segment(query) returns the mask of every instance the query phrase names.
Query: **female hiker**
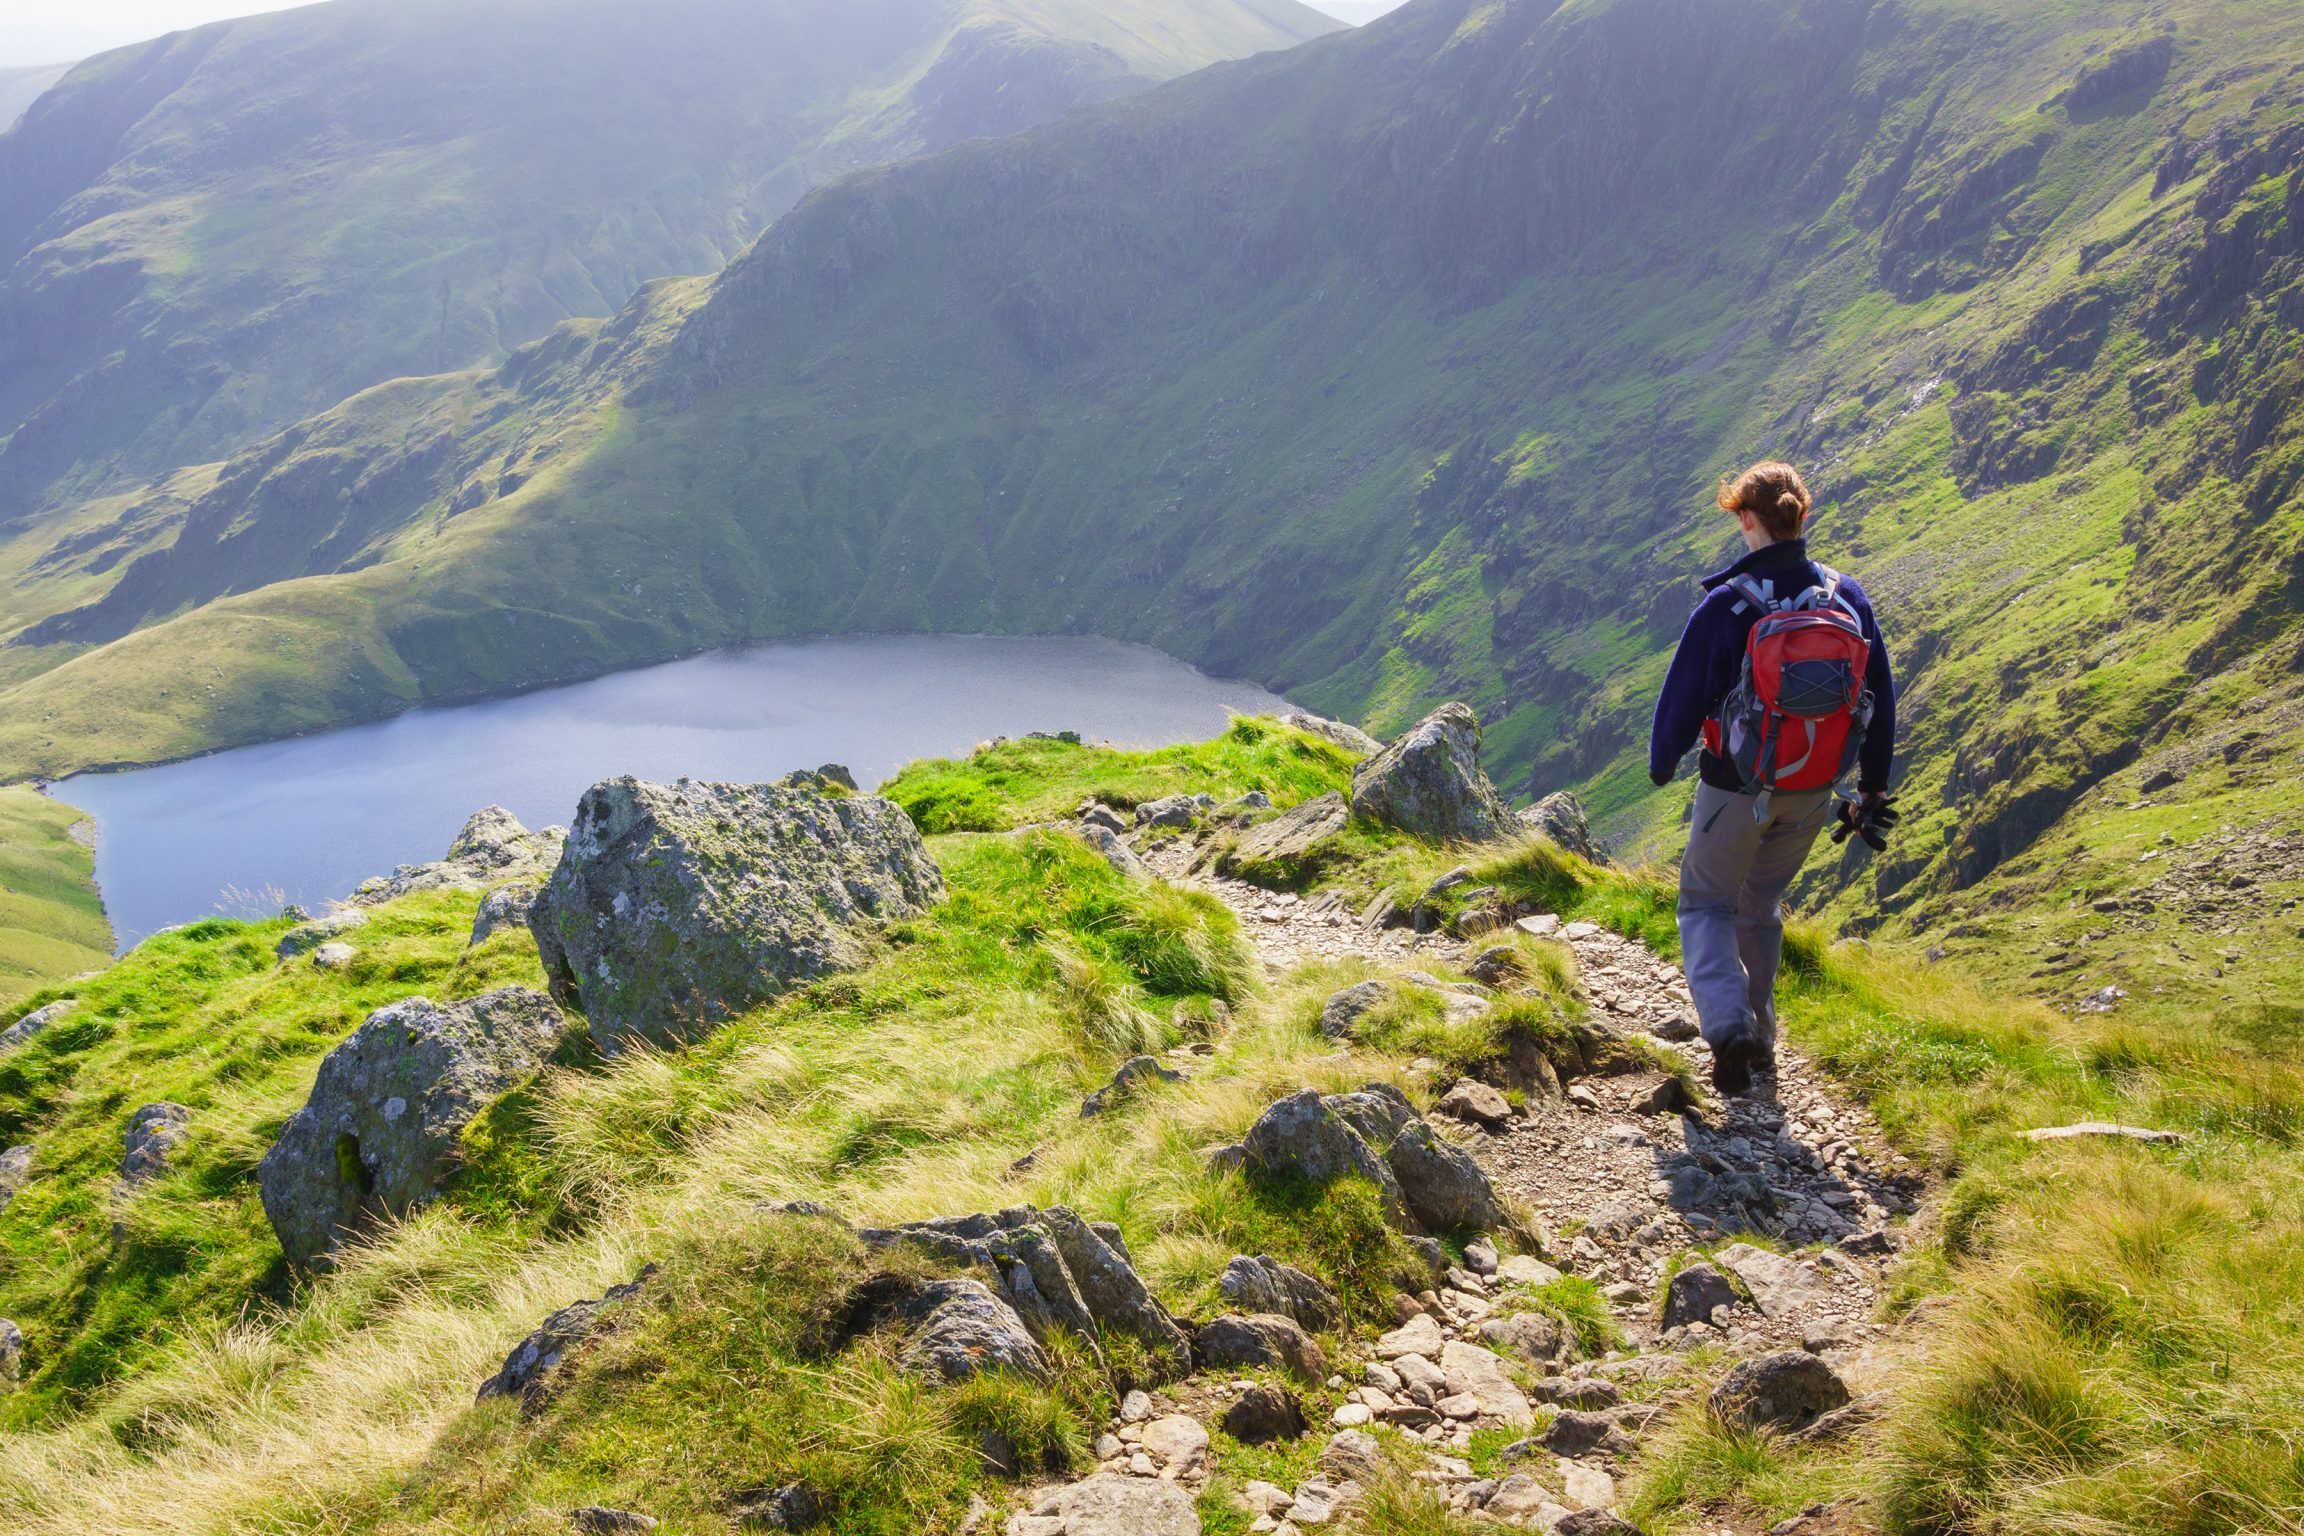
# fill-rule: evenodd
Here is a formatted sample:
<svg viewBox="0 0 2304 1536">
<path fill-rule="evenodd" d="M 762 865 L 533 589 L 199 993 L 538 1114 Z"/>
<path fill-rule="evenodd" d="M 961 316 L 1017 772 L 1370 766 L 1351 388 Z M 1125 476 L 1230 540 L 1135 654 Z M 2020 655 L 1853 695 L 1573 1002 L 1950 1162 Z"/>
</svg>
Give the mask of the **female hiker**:
<svg viewBox="0 0 2304 1536">
<path fill-rule="evenodd" d="M 1755 1072 L 1773 1072 L 1777 1027 L 1773 996 L 1782 945 L 1782 900 L 1822 828 L 1836 818 L 1835 842 L 1855 831 L 1878 850 L 1898 816 L 1888 792 L 1895 724 L 1895 693 L 1888 654 L 1865 594 L 1855 581 L 1809 559 L 1803 532 L 1812 499 L 1798 471 L 1786 464 L 1767 461 L 1720 485 L 1716 504 L 1736 517 L 1749 553 L 1702 581 L 1706 591 L 1687 623 L 1657 701 L 1650 750 L 1652 781 L 1665 786 L 1688 749 L 1701 739 L 1700 776 L 1680 878 L 1678 915 L 1683 967 L 1712 1060 L 1714 1085 L 1725 1095 L 1749 1092 Z M 1836 799 L 1834 786 L 1854 767 L 1859 798 Z"/>
</svg>

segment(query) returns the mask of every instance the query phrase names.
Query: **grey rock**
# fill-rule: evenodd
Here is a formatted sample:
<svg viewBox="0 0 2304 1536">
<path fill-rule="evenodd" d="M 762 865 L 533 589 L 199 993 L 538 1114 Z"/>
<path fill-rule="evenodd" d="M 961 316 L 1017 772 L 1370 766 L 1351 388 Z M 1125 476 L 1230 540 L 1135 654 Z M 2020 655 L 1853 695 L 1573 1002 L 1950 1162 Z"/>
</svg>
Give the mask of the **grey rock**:
<svg viewBox="0 0 2304 1536">
<path fill-rule="evenodd" d="M 798 984 L 857 965 L 866 956 L 861 931 L 871 921 L 916 915 L 941 898 L 944 884 L 909 817 L 887 799 L 762 785 L 652 784 L 628 777 L 597 784 L 585 793 L 556 867 L 535 901 L 529 920 L 556 997 L 584 1008 L 594 1040 L 611 1056 L 634 1041 L 666 1046 L 689 1040 Z"/>
<path fill-rule="evenodd" d="M 1734 1307 L 1741 1298 L 1728 1278 L 1709 1264 L 1694 1264 L 1674 1275 L 1667 1287 L 1662 1319 L 1663 1326 L 1669 1328 L 1709 1320 L 1715 1307 Z"/>
<path fill-rule="evenodd" d="M 21 1379 L 24 1348 L 24 1338 L 20 1327 L 12 1320 L 0 1318 L 0 1381 L 12 1383 Z"/>
<path fill-rule="evenodd" d="M 0 1151 L 0 1211 L 4 1211 L 29 1179 L 34 1150 L 31 1144 L 20 1144 Z"/>
<path fill-rule="evenodd" d="M 1498 1227 L 1505 1219 L 1491 1180 L 1469 1153 L 1440 1137 L 1397 1089 L 1388 1084 L 1373 1083 L 1356 1094 L 1333 1096 L 1340 1110 L 1382 1154 L 1414 1219 L 1432 1232 Z"/>
<path fill-rule="evenodd" d="M 1263 811 L 1271 809 L 1273 802 L 1268 794 L 1260 790 L 1251 790 L 1216 806 L 1214 813 L 1217 817 L 1230 820 L 1243 820 Z"/>
<path fill-rule="evenodd" d="M 1824 1412 L 1804 1428 L 1796 1431 L 1796 1437 L 1804 1442 L 1819 1443 L 1839 1439 L 1876 1420 L 1887 1410 L 1887 1400 L 1883 1394 L 1874 1393 L 1853 1398 L 1843 1406 Z"/>
<path fill-rule="evenodd" d="M 192 1111 L 185 1105 L 163 1101 L 142 1106 L 132 1114 L 125 1136 L 124 1154 L 120 1169 L 121 1179 L 132 1187 L 164 1173 L 170 1153 L 187 1137 Z"/>
<path fill-rule="evenodd" d="M 0 1054 L 8 1053 L 28 1043 L 36 1036 L 68 1014 L 76 1004 L 76 999 L 62 999 L 50 1003 L 22 1015 L 4 1031 L 0 1031 Z"/>
<path fill-rule="evenodd" d="M 1432 841 L 1491 841 L 1505 834 L 1512 825 L 1510 814 L 1479 766 L 1480 729 L 1475 713 L 1461 702 L 1444 705 L 1386 748 L 1354 769 L 1350 803 L 1354 812 Z"/>
<path fill-rule="evenodd" d="M 1348 1038 L 1358 1020 L 1386 1000 L 1392 993 L 1391 983 L 1381 979 L 1371 979 L 1344 988 L 1332 994 L 1323 1004 L 1319 1021 L 1322 1034 L 1329 1039 Z"/>
<path fill-rule="evenodd" d="M 541 878 L 559 857 L 565 830 L 555 826 L 532 832 L 505 808 L 490 805 L 469 817 L 441 860 L 428 864 L 401 866 L 390 875 L 371 878 L 356 888 L 349 900 L 354 906 L 373 906 L 422 890 L 480 888 L 519 878 Z"/>
<path fill-rule="evenodd" d="M 1712 1414 L 1724 1424 L 1749 1429 L 1799 1430 L 1850 1401 L 1848 1389 L 1836 1372 L 1821 1358 L 1804 1350 L 1782 1350 L 1741 1362 L 1715 1388 L 1707 1401 Z"/>
<path fill-rule="evenodd" d="M 860 792 L 860 785 L 847 766 L 836 763 L 825 763 L 814 771 L 817 779 L 853 793 Z"/>
<path fill-rule="evenodd" d="M 977 1279 L 958 1277 L 927 1283 L 900 1312 L 911 1333 L 899 1357 L 907 1371 L 954 1383 L 988 1371 L 1003 1370 L 1035 1380 L 1051 1379 L 1054 1367 L 1013 1308 Z"/>
<path fill-rule="evenodd" d="M 1013 1207 L 996 1213 L 934 1219 L 893 1228 L 860 1230 L 856 1236 L 869 1249 L 906 1243 L 983 1274 L 1037 1338 L 1045 1338 L 1050 1327 L 1064 1327 L 1092 1344 L 1100 1328 L 1132 1335 L 1145 1344 L 1168 1374 L 1181 1375 L 1190 1368 L 1191 1349 L 1182 1329 L 1150 1293 L 1122 1246 L 1066 1208 Z"/>
<path fill-rule="evenodd" d="M 1220 1416 L 1219 1425 L 1234 1438 L 1248 1444 L 1262 1444 L 1299 1438 L 1307 1428 L 1301 1405 L 1293 1393 L 1275 1385 L 1259 1383 L 1240 1395 Z"/>
<path fill-rule="evenodd" d="M 582 1300 L 556 1310 L 510 1351 L 499 1370 L 478 1386 L 476 1402 L 505 1397 L 516 1399 L 524 1417 L 532 1416 L 544 1406 L 558 1386 L 571 1354 L 598 1334 L 621 1308 L 628 1304 L 657 1272 L 653 1264 L 644 1267 L 632 1281 L 609 1289 L 599 1298 Z"/>
<path fill-rule="evenodd" d="M 1116 834 L 1130 830 L 1130 822 L 1116 810 L 1098 801 L 1092 799 L 1083 803 L 1078 812 L 1078 818 L 1084 825 L 1098 827 Z"/>
<path fill-rule="evenodd" d="M 1605 1509 L 1582 1509 L 1570 1512 L 1552 1527 L 1552 1536 L 1642 1536 L 1639 1528 L 1613 1511 Z"/>
<path fill-rule="evenodd" d="M 347 907 L 289 930 L 276 944 L 276 956 L 283 960 L 307 953 L 366 924 L 370 914 L 365 907 Z"/>
<path fill-rule="evenodd" d="M 1280 717 L 1284 723 L 1364 757 L 1375 755 L 1382 750 L 1383 744 L 1358 726 L 1297 710 L 1285 713 Z"/>
<path fill-rule="evenodd" d="M 1598 1378 L 1547 1377 L 1530 1390 L 1534 1399 L 1560 1408 L 1595 1413 L 1618 1406 L 1621 1400 L 1621 1391 L 1614 1383 Z"/>
<path fill-rule="evenodd" d="M 1128 1060 L 1117 1070 L 1109 1083 L 1088 1096 L 1083 1102 L 1080 1113 L 1082 1118 L 1091 1118 L 1104 1113 L 1131 1097 L 1148 1084 L 1156 1082 L 1179 1082 L 1184 1080 L 1184 1073 L 1164 1066 L 1153 1056 L 1139 1055 Z"/>
<path fill-rule="evenodd" d="M 1137 805 L 1135 813 L 1139 826 L 1160 829 L 1179 829 L 1188 827 L 1202 815 L 1207 807 L 1202 804 L 1203 797 L 1177 793 Z"/>
<path fill-rule="evenodd" d="M 659 1524 L 654 1518 L 634 1512 L 602 1506 L 583 1506 L 570 1510 L 568 1519 L 570 1527 L 584 1536 L 635 1536 L 655 1530 Z"/>
<path fill-rule="evenodd" d="M 1031 1513 L 1014 1520 L 1009 1530 L 1036 1536 L 1199 1536 L 1202 1528 L 1191 1494 L 1174 1482 L 1101 1472 L 1086 1479 L 1051 1490 L 1034 1503 Z"/>
<path fill-rule="evenodd" d="M 1406 1216 L 1398 1182 L 1383 1158 L 1316 1090 L 1306 1088 L 1269 1106 L 1253 1125 L 1241 1144 L 1244 1165 L 1255 1170 L 1323 1186 L 1345 1177 L 1362 1177 L 1375 1185 L 1395 1222 Z"/>
<path fill-rule="evenodd" d="M 1307 1329 L 1321 1333 L 1341 1325 L 1343 1314 L 1338 1298 L 1314 1276 L 1264 1255 L 1234 1257 L 1218 1279 L 1218 1290 L 1238 1310 L 1251 1313 L 1269 1313 L 1290 1317 Z"/>
<path fill-rule="evenodd" d="M 1509 1123 L 1512 1113 L 1510 1103 L 1499 1090 L 1485 1083 L 1467 1079 L 1453 1085 L 1436 1106 L 1438 1112 L 1493 1130 L 1501 1129 Z"/>
<path fill-rule="evenodd" d="M 490 890 L 482 897 L 476 913 L 469 943 L 476 946 L 496 933 L 508 929 L 526 930 L 530 911 L 538 893 L 538 887 L 531 884 L 509 884 Z"/>
<path fill-rule="evenodd" d="M 1195 1352 L 1204 1365 L 1246 1367 L 1266 1365 L 1287 1369 L 1307 1382 L 1318 1382 L 1328 1375 L 1325 1356 L 1317 1342 L 1292 1318 L 1281 1314 L 1233 1314 L 1214 1319 L 1199 1328 Z"/>
<path fill-rule="evenodd" d="M 802 1531 L 820 1525 L 826 1514 L 824 1502 L 814 1489 L 803 1483 L 793 1483 L 753 1491 L 738 1496 L 732 1503 L 730 1515 L 738 1529 L 757 1529 Z"/>
<path fill-rule="evenodd" d="M 1811 1301 L 1829 1293 L 1828 1285 L 1792 1258 L 1740 1242 L 1714 1255 L 1714 1264 L 1737 1277 L 1763 1315 L 1774 1320 L 1794 1314 Z M 1725 1178 L 1719 1182 L 1724 1189 L 1731 1182 Z"/>
<path fill-rule="evenodd" d="M 1572 792 L 1560 791 L 1545 796 L 1517 814 L 1523 828 L 1546 838 L 1562 849 L 1597 864 L 1606 864 L 1608 860 L 1605 851 L 1591 833 L 1584 807 Z"/>
<path fill-rule="evenodd" d="M 401 1216 L 435 1198 L 457 1163 L 460 1133 L 488 1103 L 531 1074 L 561 1040 L 567 1024 L 549 998 L 527 989 L 509 988 L 445 1006 L 418 996 L 379 1010 L 322 1061 L 307 1104 L 291 1117 L 257 1169 L 263 1205 L 293 1266 L 308 1269 L 379 1216 Z"/>
<path fill-rule="evenodd" d="M 1088 822 L 1078 824 L 1078 835 L 1116 872 L 1130 879 L 1147 880 L 1153 878 L 1153 872 L 1119 834 L 1104 826 Z"/>
<path fill-rule="evenodd" d="M 1234 847 L 1231 861 L 1243 865 L 1286 865 L 1308 857 L 1325 842 L 1342 832 L 1350 822 L 1350 809 L 1341 793 L 1331 792 L 1302 803 L 1240 834 Z"/>
<path fill-rule="evenodd" d="M 1495 1276 L 1498 1272 L 1500 1261 L 1493 1240 L 1484 1236 L 1471 1239 L 1465 1246 L 1466 1265 L 1475 1274 L 1485 1278 Z"/>
<path fill-rule="evenodd" d="M 1385 1461 L 1381 1443 L 1369 1432 L 1348 1428 L 1332 1436 L 1320 1455 L 1319 1464 L 1323 1472 L 1340 1479 L 1357 1480 L 1375 1476 L 1385 1468 Z"/>
<path fill-rule="evenodd" d="M 311 951 L 310 962 L 314 968 L 327 971 L 341 970 L 349 966 L 356 957 L 357 953 L 353 946 L 339 941 L 333 941 L 321 944 Z"/>
<path fill-rule="evenodd" d="M 1557 1320 L 1546 1314 L 1529 1312 L 1482 1320 L 1477 1328 L 1478 1335 L 1493 1348 L 1514 1354 L 1534 1364 L 1548 1364 L 1561 1359 L 1566 1352 L 1564 1332 Z"/>
</svg>

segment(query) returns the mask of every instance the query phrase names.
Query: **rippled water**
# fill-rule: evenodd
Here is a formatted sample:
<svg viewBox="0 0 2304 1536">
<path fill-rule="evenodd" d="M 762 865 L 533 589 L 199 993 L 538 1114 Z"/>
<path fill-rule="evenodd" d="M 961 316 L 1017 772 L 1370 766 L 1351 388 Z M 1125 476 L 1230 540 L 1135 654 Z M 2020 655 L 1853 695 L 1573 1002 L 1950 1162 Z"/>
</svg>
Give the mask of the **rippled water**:
<svg viewBox="0 0 2304 1536">
<path fill-rule="evenodd" d="M 385 722 L 232 751 L 165 767 L 78 776 L 55 787 L 57 796 L 92 813 L 98 824 L 97 877 L 122 947 L 159 928 L 225 911 L 254 916 L 292 900 L 315 907 L 394 865 L 436 859 L 473 809 L 501 803 L 532 826 L 567 822 L 583 789 L 611 775 L 753 781 L 828 762 L 845 763 L 867 787 L 916 757 L 958 754 L 991 736 L 1072 729 L 1091 739 L 1145 747 L 1216 734 L 1231 711 L 1271 711 L 1283 701 L 1255 685 L 1213 679 L 1157 651 L 1097 638 L 857 637 L 782 643 L 701 656 L 506 699 L 409 713 Z"/>
</svg>

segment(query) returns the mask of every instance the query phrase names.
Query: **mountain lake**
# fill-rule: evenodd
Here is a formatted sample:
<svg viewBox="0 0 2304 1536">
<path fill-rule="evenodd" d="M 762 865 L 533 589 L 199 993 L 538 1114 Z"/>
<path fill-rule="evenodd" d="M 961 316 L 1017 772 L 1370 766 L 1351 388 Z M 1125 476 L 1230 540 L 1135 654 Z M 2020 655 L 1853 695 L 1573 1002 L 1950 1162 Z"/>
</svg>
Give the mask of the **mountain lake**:
<svg viewBox="0 0 2304 1536">
<path fill-rule="evenodd" d="M 51 792 L 96 820 L 96 875 L 121 949 L 164 927 L 215 915 L 266 917 L 290 901 L 317 910 L 370 876 L 439 858 L 472 811 L 498 803 L 532 827 L 568 823 L 585 788 L 615 775 L 754 782 L 828 763 L 844 763 L 867 789 L 917 757 L 962 755 L 991 737 L 1074 730 L 1086 739 L 1143 748 L 1216 735 L 1231 714 L 1277 711 L 1286 701 L 1256 685 L 1216 679 L 1149 647 L 1079 637 L 883 636 L 781 642 L 711 653 L 502 699 L 413 710 L 385 721 L 236 749 L 165 766 L 73 776 Z"/>
</svg>

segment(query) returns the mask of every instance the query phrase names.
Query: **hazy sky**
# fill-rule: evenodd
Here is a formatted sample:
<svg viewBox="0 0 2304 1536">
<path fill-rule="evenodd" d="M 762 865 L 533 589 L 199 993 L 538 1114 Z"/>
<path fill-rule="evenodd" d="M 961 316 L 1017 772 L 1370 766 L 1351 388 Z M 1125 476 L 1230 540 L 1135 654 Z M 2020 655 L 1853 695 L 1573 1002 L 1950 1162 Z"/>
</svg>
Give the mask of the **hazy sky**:
<svg viewBox="0 0 2304 1536">
<path fill-rule="evenodd" d="M 0 66 L 51 64 L 72 61 L 106 49 L 145 40 L 170 31 L 228 17 L 289 8 L 289 0 L 99 0 L 0 0 Z"/>
</svg>

